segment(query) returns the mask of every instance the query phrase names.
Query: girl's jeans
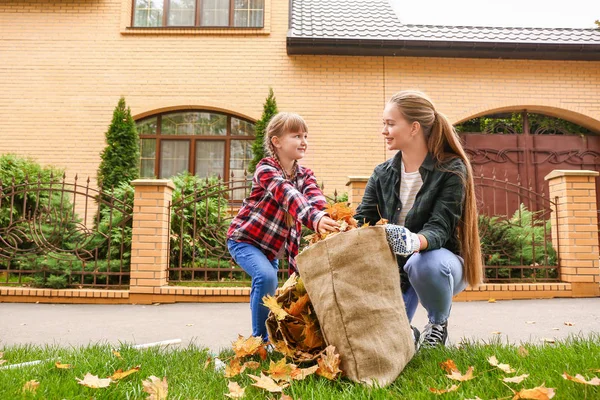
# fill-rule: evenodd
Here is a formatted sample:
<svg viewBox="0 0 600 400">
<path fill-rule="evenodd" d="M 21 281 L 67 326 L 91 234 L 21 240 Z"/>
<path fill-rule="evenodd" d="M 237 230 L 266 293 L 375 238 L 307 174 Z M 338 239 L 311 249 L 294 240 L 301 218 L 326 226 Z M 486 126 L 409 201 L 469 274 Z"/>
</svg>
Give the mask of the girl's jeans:
<svg viewBox="0 0 600 400">
<path fill-rule="evenodd" d="M 446 249 L 442 248 L 435 250 L 412 254 L 404 267 L 405 271 L 408 275 L 411 286 L 403 295 L 408 318 L 412 320 L 419 302 L 420 301 L 427 312 L 430 323 L 443 324 L 448 320 L 451 308 L 453 296 L 463 291 L 467 285 L 463 279 L 462 258 Z"/>
<path fill-rule="evenodd" d="M 251 244 L 232 240 L 227 240 L 228 250 L 236 262 L 246 272 L 252 277 L 250 300 L 252 327 L 252 336 L 262 337 L 264 341 L 268 341 L 268 335 L 265 324 L 269 311 L 269 309 L 262 304 L 262 298 L 267 295 L 274 295 L 278 285 L 278 279 L 277 275 L 278 267 L 278 260 L 269 261 L 263 252 L 259 249 Z"/>
</svg>

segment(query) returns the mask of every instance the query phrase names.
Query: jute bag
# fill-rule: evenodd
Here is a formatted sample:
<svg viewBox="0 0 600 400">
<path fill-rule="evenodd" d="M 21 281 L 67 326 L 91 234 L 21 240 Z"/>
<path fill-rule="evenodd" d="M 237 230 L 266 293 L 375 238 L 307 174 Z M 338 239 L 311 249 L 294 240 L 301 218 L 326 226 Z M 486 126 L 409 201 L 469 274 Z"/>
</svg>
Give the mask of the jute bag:
<svg viewBox="0 0 600 400">
<path fill-rule="evenodd" d="M 353 381 L 370 385 L 386 386 L 394 381 L 414 355 L 415 347 L 401 292 L 399 272 L 395 257 L 387 243 L 384 226 L 374 226 L 341 233 L 313 245 L 297 256 L 297 267 L 318 318 L 323 336 L 328 345 L 334 345 L 340 355 L 342 371 Z"/>
</svg>

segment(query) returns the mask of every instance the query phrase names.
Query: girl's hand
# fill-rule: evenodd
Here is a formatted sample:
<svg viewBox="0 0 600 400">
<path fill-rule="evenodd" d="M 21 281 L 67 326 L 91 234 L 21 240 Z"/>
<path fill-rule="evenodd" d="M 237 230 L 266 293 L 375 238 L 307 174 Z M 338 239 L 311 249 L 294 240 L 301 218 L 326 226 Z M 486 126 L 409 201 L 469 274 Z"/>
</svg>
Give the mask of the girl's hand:
<svg viewBox="0 0 600 400">
<path fill-rule="evenodd" d="M 323 216 L 319 221 L 317 224 L 316 229 L 317 233 L 320 233 L 333 232 L 338 230 L 340 226 L 338 222 L 327 216 Z"/>
</svg>

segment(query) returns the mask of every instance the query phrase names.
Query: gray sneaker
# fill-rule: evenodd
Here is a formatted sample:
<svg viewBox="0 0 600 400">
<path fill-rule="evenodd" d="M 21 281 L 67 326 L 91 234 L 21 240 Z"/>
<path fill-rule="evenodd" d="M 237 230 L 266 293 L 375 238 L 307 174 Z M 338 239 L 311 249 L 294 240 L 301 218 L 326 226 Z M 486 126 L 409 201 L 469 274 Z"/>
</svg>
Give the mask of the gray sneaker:
<svg viewBox="0 0 600 400">
<path fill-rule="evenodd" d="M 446 346 L 448 342 L 448 337 L 447 322 L 442 324 L 438 324 L 428 323 L 425 328 L 422 334 L 421 342 L 421 346 L 431 348 L 441 345 L 442 346 Z"/>
</svg>

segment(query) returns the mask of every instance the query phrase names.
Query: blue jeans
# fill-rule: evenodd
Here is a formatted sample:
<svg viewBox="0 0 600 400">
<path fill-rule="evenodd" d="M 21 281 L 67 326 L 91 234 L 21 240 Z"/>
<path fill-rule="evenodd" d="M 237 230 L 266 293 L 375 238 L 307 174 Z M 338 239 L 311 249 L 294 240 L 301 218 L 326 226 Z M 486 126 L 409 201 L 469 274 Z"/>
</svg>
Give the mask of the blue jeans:
<svg viewBox="0 0 600 400">
<path fill-rule="evenodd" d="M 435 250 L 412 254 L 404 267 L 405 271 L 408 275 L 411 286 L 403 295 L 408 318 L 412 320 L 419 302 L 420 301 L 427 312 L 430 323 L 443 324 L 448 320 L 452 304 L 452 297 L 465 289 L 467 285 L 463 279 L 462 258 L 446 249 L 442 248 Z"/>
<path fill-rule="evenodd" d="M 252 326 L 252 336 L 262 337 L 264 341 L 268 341 L 268 335 L 265 323 L 269 313 L 269 309 L 263 305 L 262 298 L 267 295 L 274 295 L 278 285 L 278 279 L 277 275 L 279 260 L 269 261 L 264 253 L 259 249 L 251 244 L 232 240 L 228 240 L 227 245 L 230 253 L 235 261 L 241 267 L 250 275 L 252 279 L 250 299 L 250 303 Z"/>
</svg>

